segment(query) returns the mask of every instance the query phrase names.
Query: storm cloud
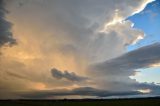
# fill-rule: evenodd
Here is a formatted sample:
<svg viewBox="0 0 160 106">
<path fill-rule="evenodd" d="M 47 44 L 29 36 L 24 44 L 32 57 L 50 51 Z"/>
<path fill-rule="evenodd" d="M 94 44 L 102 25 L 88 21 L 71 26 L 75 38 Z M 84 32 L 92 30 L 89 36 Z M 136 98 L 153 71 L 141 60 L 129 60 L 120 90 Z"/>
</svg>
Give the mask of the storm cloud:
<svg viewBox="0 0 160 106">
<path fill-rule="evenodd" d="M 154 44 L 142 47 L 136 50 L 134 50 L 130 52 L 124 54 L 116 58 L 108 60 L 104 62 L 96 64 L 95 66 L 91 67 L 92 69 L 90 70 L 96 70 L 100 73 L 98 74 L 105 74 L 103 73 L 112 74 L 110 75 L 115 74 L 119 75 L 122 74 L 129 72 L 127 71 L 131 72 L 130 71 L 142 68 L 147 68 L 152 67 L 152 65 L 160 63 L 160 43 L 156 43 Z M 128 74 L 131 75 L 133 74 Z"/>
<path fill-rule="evenodd" d="M 0 45 L 1 46 L 5 44 L 13 44 L 14 40 L 11 33 L 15 35 L 18 45 L 4 49 L 1 58 L 4 61 L 0 61 L 0 81 L 1 83 L 0 88 L 2 88 L 1 92 L 5 95 L 11 91 L 32 91 L 27 93 L 23 96 L 30 98 L 35 97 L 39 98 L 57 96 L 74 95 L 97 96 L 99 97 L 117 95 L 117 96 L 124 95 L 129 95 L 142 94 L 137 90 L 142 89 L 149 89 L 158 88 L 155 84 L 155 87 L 145 84 L 142 85 L 134 80 L 129 78 L 130 75 L 135 75 L 136 69 L 143 68 L 147 68 L 152 63 L 158 62 L 158 56 L 159 51 L 154 49 L 160 47 L 153 45 L 150 47 L 145 47 L 144 46 L 145 53 L 141 48 L 132 52 L 126 53 L 126 45 L 133 45 L 141 39 L 145 38 L 143 31 L 134 27 L 131 21 L 126 20 L 128 17 L 143 10 L 146 5 L 153 0 L 73 0 L 12 0 L 8 1 L 6 0 L 6 9 L 11 12 L 7 15 L 7 22 L 5 17 L 7 12 L 3 11 L 0 20 L 7 24 L 7 30 L 2 30 L 10 36 L 3 36 L 3 41 Z M 12 22 L 14 25 L 12 28 L 12 33 L 10 31 L 11 25 L 8 21 Z M 17 96 L 19 95 L 13 92 L 13 96 Z M 5 10 L 3 4 L 1 7 Z M 152 54 L 157 56 L 153 58 Z M 146 55 L 139 55 L 142 53 Z M 156 52 L 151 53 L 153 50 Z M 149 52 L 147 55 L 145 52 Z M 47 90 L 52 88 L 53 90 Z M 60 90 L 55 90 L 56 89 L 62 89 Z M 8 98 L 10 98 L 9 94 Z M 18 98 L 24 97 L 22 96 Z"/>
<path fill-rule="evenodd" d="M 64 71 L 64 72 L 61 71 L 57 69 L 53 68 L 52 70 L 51 68 L 51 73 L 54 78 L 59 79 L 63 79 L 63 78 L 68 80 L 71 81 L 84 81 L 89 79 L 86 77 L 79 76 L 73 72 Z"/>
<path fill-rule="evenodd" d="M 15 40 L 13 37 L 11 30 L 11 28 L 12 24 L 6 20 L 6 16 L 5 15 L 7 14 L 7 10 L 5 9 L 5 5 L 4 0 L 0 0 L 0 47 L 4 45 L 5 44 L 9 44 L 10 45 L 15 44 L 16 41 Z"/>
<path fill-rule="evenodd" d="M 62 96 L 64 98 L 68 96 L 74 96 L 78 95 L 84 97 L 82 96 L 86 97 L 84 96 L 90 96 L 92 98 L 103 97 L 118 96 L 120 97 L 123 96 L 121 97 L 125 96 L 138 95 L 142 94 L 141 92 L 137 91 L 129 91 L 119 92 L 115 92 L 104 90 L 94 88 L 90 87 L 79 87 L 81 88 L 77 88 L 70 90 L 65 89 L 57 90 L 50 90 L 46 91 L 48 90 L 45 91 L 33 92 L 19 93 L 20 96 L 27 99 L 27 98 L 40 99 L 42 98 L 45 99 L 52 97 L 52 98 L 56 98 L 56 96 Z"/>
<path fill-rule="evenodd" d="M 156 43 L 154 44 L 142 47 L 138 49 L 131 51 L 120 56 L 116 58 L 111 59 L 104 62 L 99 63 L 89 66 L 90 74 L 97 77 L 97 82 L 99 82 L 99 86 L 101 86 L 106 89 L 111 89 L 116 91 L 119 90 L 131 90 L 146 89 L 150 89 L 157 92 L 157 89 L 155 88 L 160 88 L 160 86 L 155 84 L 145 83 L 140 83 L 135 80 L 130 78 L 130 76 L 132 76 L 136 75 L 137 70 L 146 68 L 155 67 L 153 66 L 160 63 L 160 43 Z M 109 86 L 104 86 L 106 85 L 111 85 Z M 158 92 L 160 92 L 159 90 Z M 104 83 L 101 83 L 102 82 Z"/>
</svg>

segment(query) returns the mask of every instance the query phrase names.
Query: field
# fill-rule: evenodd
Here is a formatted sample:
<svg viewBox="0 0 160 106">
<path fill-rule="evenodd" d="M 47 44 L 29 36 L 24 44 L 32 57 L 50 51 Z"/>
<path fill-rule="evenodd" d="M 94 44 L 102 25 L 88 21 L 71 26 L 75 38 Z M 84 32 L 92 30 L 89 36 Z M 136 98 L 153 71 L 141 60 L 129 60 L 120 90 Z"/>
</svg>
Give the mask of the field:
<svg viewBox="0 0 160 106">
<path fill-rule="evenodd" d="M 103 100 L 105 99 L 101 100 L 88 100 L 90 99 L 86 100 L 1 100 L 0 102 L 0 106 L 160 106 L 160 98 L 149 98 L 147 99 L 115 99 Z"/>
</svg>

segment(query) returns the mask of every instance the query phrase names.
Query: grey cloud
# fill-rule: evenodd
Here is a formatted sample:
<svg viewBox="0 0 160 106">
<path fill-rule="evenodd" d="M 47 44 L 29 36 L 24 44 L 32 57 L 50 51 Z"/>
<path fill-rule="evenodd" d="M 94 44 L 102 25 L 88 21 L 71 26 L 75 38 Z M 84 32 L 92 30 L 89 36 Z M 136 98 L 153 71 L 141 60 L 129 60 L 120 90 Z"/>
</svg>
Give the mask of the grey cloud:
<svg viewBox="0 0 160 106">
<path fill-rule="evenodd" d="M 100 86 L 103 88 L 115 90 L 115 91 L 120 90 L 131 90 L 146 89 L 150 89 L 154 91 L 152 92 L 160 92 L 156 90 L 160 88 L 160 86 L 154 84 L 146 83 L 140 83 L 133 79 L 129 78 L 129 76 L 134 76 L 137 69 L 150 68 L 152 64 L 155 64 L 160 62 L 160 43 L 156 43 L 151 45 L 139 48 L 139 49 L 126 53 L 116 58 L 108 60 L 104 62 L 98 63 L 90 66 L 89 68 L 90 72 L 89 70 L 90 76 L 91 74 L 94 79 L 95 75 L 97 78 L 95 79 L 99 87 Z M 110 86 L 105 86 L 108 85 Z"/>
<path fill-rule="evenodd" d="M 75 92 L 75 94 L 84 95 L 97 96 L 102 97 L 113 96 L 117 96 L 132 95 L 137 95 L 142 93 L 135 91 L 120 91 L 122 92 L 109 91 L 105 90 L 97 89 L 90 87 L 80 87 L 82 88 L 77 88 L 72 91 L 74 95 Z"/>
<path fill-rule="evenodd" d="M 127 81 L 123 81 L 115 82 L 113 80 L 112 84 L 116 84 L 112 86 L 113 89 L 112 90 L 117 91 L 121 92 L 119 91 L 132 90 L 130 91 L 134 90 L 132 91 L 144 90 L 149 89 L 150 90 L 149 94 L 151 95 L 160 94 L 160 86 L 155 84 L 156 83 L 151 83 L 143 82 L 139 83 L 141 82 L 137 82 L 132 79 L 128 79 L 129 84 L 128 82 L 127 84 Z M 116 89 L 113 88 L 116 87 Z M 128 88 L 130 89 L 127 89 Z"/>
<path fill-rule="evenodd" d="M 91 69 L 97 71 L 98 71 L 99 74 L 104 74 L 104 73 L 112 75 L 116 74 L 116 75 L 128 73 L 128 75 L 133 75 L 134 72 L 130 70 L 133 70 L 143 68 L 147 68 L 151 67 L 152 64 L 155 64 L 160 62 L 160 43 L 156 43 L 151 45 L 143 47 L 142 47 L 136 50 L 126 53 L 123 55 L 113 59 L 106 61 L 102 63 L 99 63 L 95 65 L 91 66 Z"/>
<path fill-rule="evenodd" d="M 60 70 L 53 68 L 51 71 L 52 76 L 57 79 L 61 79 L 64 78 L 70 81 L 84 81 L 89 79 L 86 77 L 79 76 L 74 73 L 75 72 L 70 72 L 66 71 L 62 72 Z"/>
<path fill-rule="evenodd" d="M 78 95 L 81 96 L 88 96 L 103 97 L 117 96 L 121 97 L 122 96 L 137 95 L 143 94 L 137 91 L 130 91 L 116 92 L 108 91 L 94 88 L 90 87 L 79 87 L 81 88 L 77 88 L 70 90 L 65 89 L 57 90 L 51 90 L 32 92 L 23 92 L 19 94 L 21 97 L 28 98 L 35 98 L 33 99 L 43 98 L 43 99 L 51 97 L 53 98 L 57 96 L 67 96 L 65 97 L 70 96 Z"/>
<path fill-rule="evenodd" d="M 109 34 L 105 34 L 104 33 L 105 37 L 100 37 L 101 33 L 97 34 L 98 30 L 102 29 L 104 25 L 109 22 L 113 19 L 115 14 L 115 10 L 119 10 L 120 14 L 124 19 L 131 15 L 137 9 L 143 4 L 150 0 L 138 0 L 140 1 L 126 0 L 122 1 L 116 0 L 83 0 L 79 1 L 71 0 L 46 0 L 41 1 L 35 0 L 36 1 L 30 0 L 11 0 L 15 3 L 7 3 L 12 5 L 11 11 L 15 11 L 12 15 L 16 17 L 19 22 L 23 21 L 33 23 L 33 27 L 42 27 L 43 32 L 51 32 L 52 36 L 50 41 L 42 45 L 42 48 L 46 48 L 47 43 L 49 43 L 51 47 L 47 48 L 51 50 L 53 42 L 51 39 L 57 39 L 58 43 L 58 46 L 68 45 L 74 46 L 76 51 L 79 51 L 78 55 L 74 53 L 77 57 L 85 54 L 85 60 L 89 60 L 91 62 L 100 61 L 112 57 L 114 57 L 124 52 L 124 44 L 128 44 L 136 39 L 138 35 L 143 34 L 138 32 L 134 28 L 130 28 L 130 25 L 117 25 L 113 26 L 114 28 L 112 30 L 117 26 L 115 30 L 110 32 Z M 125 31 L 124 37 L 119 36 L 117 32 L 121 29 L 123 33 Z M 24 5 L 17 9 L 15 4 L 19 5 L 19 3 Z M 38 36 L 39 38 L 45 35 L 34 35 L 34 37 Z M 110 46 L 114 46 L 112 50 L 109 52 Z M 23 13 L 24 15 L 18 15 Z M 34 18 L 38 16 L 40 18 Z M 131 36 L 128 36 L 128 32 L 129 34 Z M 45 37 L 46 40 L 46 34 Z"/>
<path fill-rule="evenodd" d="M 155 84 L 156 83 L 148 83 L 144 82 L 146 83 L 138 83 L 140 84 L 136 83 L 132 86 L 142 89 L 150 89 L 151 91 L 151 93 L 149 94 L 154 95 L 160 95 L 160 86 Z"/>
<path fill-rule="evenodd" d="M 4 6 L 5 6 L 4 1 L 2 0 L 0 0 L 0 47 L 3 45 L 7 43 L 11 45 L 14 44 L 15 44 L 16 41 L 15 40 L 13 37 L 11 32 L 10 31 L 11 27 L 11 23 L 6 20 L 5 16 L 7 12 Z"/>
<path fill-rule="evenodd" d="M 98 32 L 106 23 L 111 22 L 115 15 L 115 10 L 119 9 L 120 15 L 124 19 L 131 15 L 137 9 L 142 5 L 145 0 L 122 0 L 124 1 L 116 0 L 41 0 L 12 0 L 8 2 L 8 6 L 12 14 L 9 16 L 17 18 L 13 21 L 16 25 L 18 30 L 21 29 L 21 32 L 26 31 L 25 29 L 31 29 L 27 26 L 31 26 L 37 30 L 33 29 L 33 34 L 28 34 L 27 36 L 32 39 L 35 39 L 40 42 L 46 42 L 41 44 L 38 50 L 42 51 L 47 59 L 44 59 L 42 65 L 44 65 L 45 60 L 50 60 L 49 52 L 52 56 L 55 51 L 55 46 L 61 50 L 67 58 L 67 53 L 72 55 L 76 55 L 75 63 L 79 65 L 81 63 L 81 59 L 88 63 L 87 66 L 89 63 L 106 60 L 109 58 L 112 58 L 121 54 L 125 52 L 125 44 L 129 44 L 140 35 L 144 34 L 131 27 L 131 23 L 126 22 L 122 24 L 116 24 L 109 29 L 107 33 L 100 33 Z M 116 70 L 113 77 L 109 74 L 114 71 L 110 70 L 112 65 L 107 64 L 107 68 L 102 65 L 102 67 L 98 65 L 94 69 L 98 68 L 98 75 L 96 72 L 96 77 L 92 77 L 93 79 L 100 78 L 107 78 L 104 83 L 102 80 L 95 82 L 98 87 L 100 83 L 106 87 L 111 87 L 111 89 L 120 89 L 121 85 L 124 91 L 127 86 L 124 87 L 122 82 L 128 81 L 128 75 L 132 75 L 133 71 L 127 71 L 127 70 L 123 73 L 122 70 L 117 70 L 120 66 L 113 66 L 116 67 L 112 70 Z M 56 69 L 52 69 L 51 73 L 54 78 L 61 79 L 65 79 L 72 81 L 86 81 L 87 78 L 67 71 L 63 72 Z M 71 95 L 76 93 L 79 94 L 83 91 L 85 95 L 102 95 L 103 93 L 94 89 L 86 88 L 87 90 L 80 89 L 71 91 L 65 91 L 60 93 L 56 92 L 52 93 L 48 91 L 49 93 L 42 92 L 42 96 L 45 95 L 47 96 L 48 94 L 61 95 L 67 93 Z M 120 81 L 120 84 L 115 84 L 111 81 L 116 79 Z M 18 66 L 12 70 L 21 70 Z M 60 80 L 54 80 L 55 82 L 52 87 L 56 87 L 55 83 Z M 33 69 L 35 69 L 31 67 L 30 73 L 32 73 Z M 76 70 L 81 71 L 80 66 Z M 112 85 L 106 85 L 110 81 Z M 44 78 L 40 77 L 38 80 L 42 80 Z M 40 73 L 38 68 L 36 73 Z M 37 33 L 36 30 L 43 32 L 44 33 L 39 32 Z M 21 27 L 21 23 L 23 23 L 23 28 Z M 108 79 L 109 77 L 112 77 L 109 81 Z M 51 34 L 51 37 L 46 35 Z M 67 84 L 62 84 L 69 86 L 67 82 Z M 97 93 L 91 94 L 94 92 L 99 92 Z M 123 35 L 119 35 L 120 32 Z M 85 57 L 81 57 L 82 54 Z M 37 66 L 37 60 L 35 64 Z M 39 67 L 42 64 L 38 64 Z M 118 75 L 118 73 L 122 73 L 122 74 Z M 11 74 L 13 76 L 19 76 Z M 38 76 L 37 74 L 32 76 Z M 53 82 L 51 79 L 51 85 Z M 80 93 L 79 90 L 83 90 Z M 49 32 L 45 34 L 44 32 Z M 100 75 L 101 71 L 103 73 Z M 32 43 L 32 40 L 29 41 Z M 109 95 L 109 92 L 106 93 Z M 107 70 L 108 72 L 104 72 Z M 93 74 L 93 72 L 89 76 Z M 17 4 L 18 2 L 18 8 Z"/>
<path fill-rule="evenodd" d="M 60 97 L 67 98 L 69 96 L 83 96 L 81 97 L 89 96 L 94 98 L 101 97 L 109 97 L 107 98 L 114 97 L 131 97 L 138 96 L 136 97 L 145 96 L 157 96 L 155 95 L 160 94 L 160 86 L 156 85 L 153 83 L 150 84 L 146 83 L 136 83 L 131 85 L 134 87 L 137 87 L 141 89 L 151 89 L 151 92 L 145 94 L 139 91 L 133 90 L 114 91 L 110 90 L 99 89 L 91 87 L 83 87 L 75 88 L 71 90 L 65 89 L 59 89 L 47 90 L 35 91 L 13 92 L 15 94 L 20 98 L 29 99 L 40 99 L 55 98 L 59 98 L 63 99 Z M 124 86 L 129 86 L 127 85 L 126 85 Z"/>
</svg>

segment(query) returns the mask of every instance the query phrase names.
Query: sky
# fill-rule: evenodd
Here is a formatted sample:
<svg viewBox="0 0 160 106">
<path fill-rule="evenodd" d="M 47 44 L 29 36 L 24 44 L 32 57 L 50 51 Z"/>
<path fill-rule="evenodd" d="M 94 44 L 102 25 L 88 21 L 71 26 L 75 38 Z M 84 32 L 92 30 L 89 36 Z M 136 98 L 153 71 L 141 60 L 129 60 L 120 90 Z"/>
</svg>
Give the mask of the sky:
<svg viewBox="0 0 160 106">
<path fill-rule="evenodd" d="M 114 98 L 137 97 L 141 97 L 160 96 L 160 70 L 159 72 L 160 66 L 160 30 L 158 29 L 160 26 L 160 0 L 78 0 L 1 0 L 0 3 L 0 84 L 0 99 L 62 99 L 66 98 L 71 99 L 75 98 L 79 99 L 84 98 Z"/>
<path fill-rule="evenodd" d="M 135 45 L 131 45 L 127 47 L 128 51 L 130 51 L 143 46 L 155 43 L 159 41 L 160 41 L 160 35 L 159 37 L 160 31 L 159 29 L 160 25 L 159 21 L 160 17 L 160 13 L 159 15 L 160 7 L 160 1 L 158 0 L 155 1 L 147 5 L 144 9 L 144 10 L 139 13 L 127 18 L 127 20 L 130 20 L 134 23 L 134 27 L 143 30 L 145 33 L 145 38 L 141 40 L 136 44 Z M 142 72 L 140 74 L 134 77 L 135 78 L 140 82 L 148 82 L 153 83 L 151 82 L 160 83 L 160 77 L 159 79 L 160 71 L 160 67 L 152 67 L 154 68 L 144 69 L 140 69 L 138 70 Z M 151 77 L 150 78 L 146 78 L 149 77 Z M 149 76 L 154 76 L 152 77 Z M 150 27 L 151 26 L 153 27 Z"/>
</svg>

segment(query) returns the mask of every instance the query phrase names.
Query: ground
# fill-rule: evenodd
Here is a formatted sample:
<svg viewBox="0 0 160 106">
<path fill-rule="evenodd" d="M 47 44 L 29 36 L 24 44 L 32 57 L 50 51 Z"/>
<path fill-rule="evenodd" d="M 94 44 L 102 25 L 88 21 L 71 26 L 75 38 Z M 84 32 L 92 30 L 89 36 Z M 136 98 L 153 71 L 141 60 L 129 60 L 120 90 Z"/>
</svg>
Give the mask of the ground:
<svg viewBox="0 0 160 106">
<path fill-rule="evenodd" d="M 0 102 L 0 106 L 160 106 L 160 98 L 148 98 L 146 99 L 142 98 L 140 99 L 119 99 L 103 100 L 88 100 L 90 99 L 86 100 L 1 100 Z"/>
</svg>

